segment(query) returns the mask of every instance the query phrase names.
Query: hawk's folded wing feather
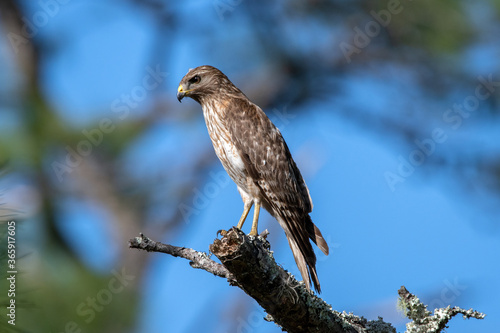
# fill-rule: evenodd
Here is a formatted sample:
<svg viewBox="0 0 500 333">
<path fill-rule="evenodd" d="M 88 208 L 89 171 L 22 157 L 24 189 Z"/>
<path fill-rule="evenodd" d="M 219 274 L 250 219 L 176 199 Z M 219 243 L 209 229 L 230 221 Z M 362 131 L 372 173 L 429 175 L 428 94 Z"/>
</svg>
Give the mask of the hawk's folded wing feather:
<svg viewBox="0 0 500 333">
<path fill-rule="evenodd" d="M 226 112 L 227 121 L 229 134 L 239 153 L 245 165 L 247 174 L 261 190 L 263 204 L 282 225 L 288 238 L 298 266 L 305 281 L 310 280 L 307 271 L 307 265 L 316 289 L 320 289 L 315 269 L 316 256 L 309 241 L 310 237 L 320 248 L 327 255 L 328 247 L 319 230 L 313 223 L 308 214 L 312 209 L 312 201 L 307 187 L 300 173 L 280 132 L 258 106 L 243 98 L 238 98 L 231 101 Z M 295 253 L 294 248 L 298 248 L 301 253 Z"/>
</svg>

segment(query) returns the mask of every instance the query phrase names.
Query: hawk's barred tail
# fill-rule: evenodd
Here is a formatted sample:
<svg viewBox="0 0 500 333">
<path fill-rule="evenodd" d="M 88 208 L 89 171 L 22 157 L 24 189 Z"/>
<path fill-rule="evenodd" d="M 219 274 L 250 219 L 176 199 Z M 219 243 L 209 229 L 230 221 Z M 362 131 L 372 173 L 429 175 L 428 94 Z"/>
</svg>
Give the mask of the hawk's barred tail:
<svg viewBox="0 0 500 333">
<path fill-rule="evenodd" d="M 302 278 L 308 289 L 310 289 L 311 281 L 319 294 L 321 291 L 320 285 L 316 269 L 316 256 L 309 240 L 309 238 L 327 255 L 329 251 L 328 246 L 321 233 L 311 220 L 310 215 L 306 213 L 306 217 L 302 218 L 300 223 L 288 221 L 284 221 L 284 218 L 280 217 L 278 220 L 285 231 L 287 238 L 295 260 L 301 274 Z M 291 230 L 287 226 L 292 226 Z"/>
<path fill-rule="evenodd" d="M 323 237 L 322 233 L 312 221 L 309 216 L 308 220 L 309 220 L 306 224 L 308 229 L 309 237 L 320 249 L 325 255 L 329 255 L 329 249 L 328 245 Z"/>
<path fill-rule="evenodd" d="M 308 289 L 310 289 L 311 280 L 310 275 L 308 272 L 308 266 L 312 273 L 315 279 L 313 281 L 315 289 L 320 293 L 320 286 L 319 281 L 317 277 L 316 271 L 314 265 L 312 270 L 310 264 L 306 262 L 306 259 L 294 238 L 287 234 L 287 238 L 295 260 L 297 266 L 301 274 L 302 278 Z M 316 259 L 314 256 L 314 263 Z"/>
</svg>

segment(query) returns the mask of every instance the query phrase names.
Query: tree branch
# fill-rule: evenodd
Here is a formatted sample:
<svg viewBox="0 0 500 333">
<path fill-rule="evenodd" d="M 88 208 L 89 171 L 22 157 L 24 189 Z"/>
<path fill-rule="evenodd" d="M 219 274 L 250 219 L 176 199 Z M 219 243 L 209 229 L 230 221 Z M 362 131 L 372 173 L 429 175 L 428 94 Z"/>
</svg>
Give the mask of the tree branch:
<svg viewBox="0 0 500 333">
<path fill-rule="evenodd" d="M 189 248 L 175 246 L 161 243 L 152 240 L 140 233 L 140 236 L 129 240 L 129 247 L 145 250 L 148 252 L 157 252 L 169 254 L 175 257 L 180 257 L 189 260 L 191 267 L 201 269 L 220 277 L 226 278 L 230 281 L 233 281 L 232 275 L 224 266 L 210 259 L 208 255 L 204 252 L 200 252 Z"/>
<path fill-rule="evenodd" d="M 407 333 L 416 333 L 420 332 L 433 333 L 437 333 L 441 332 L 447 327 L 447 323 L 457 314 L 462 314 L 465 319 L 473 318 L 480 319 L 484 319 L 486 315 L 472 309 L 466 310 L 458 307 L 450 308 L 450 307 L 435 309 L 433 316 L 427 309 L 427 306 L 422 303 L 416 296 L 412 294 L 403 286 L 398 290 L 399 297 L 400 295 L 399 303 L 405 310 L 405 315 L 412 321 L 406 325 L 407 327 Z"/>
<path fill-rule="evenodd" d="M 257 301 L 268 313 L 267 319 L 275 322 L 288 332 L 395 332 L 391 325 L 378 321 L 369 323 L 366 319 L 332 310 L 332 307 L 306 288 L 303 283 L 298 282 L 293 276 L 276 263 L 270 250 L 270 245 L 264 237 L 249 237 L 236 228 L 232 228 L 222 239 L 216 239 L 210 247 L 211 251 L 234 276 L 236 285 Z"/>
<path fill-rule="evenodd" d="M 384 322 L 382 317 L 375 321 L 369 321 L 365 318 L 333 310 L 331 306 L 305 287 L 303 282 L 299 282 L 288 272 L 276 263 L 270 250 L 270 245 L 265 238 L 268 234 L 262 234 L 256 237 L 248 236 L 235 227 L 224 233 L 222 239 L 215 239 L 209 250 L 221 261 L 222 265 L 210 259 L 206 253 L 187 248 L 168 245 L 153 241 L 143 235 L 129 241 L 129 247 L 149 251 L 166 253 L 178 257 L 182 257 L 189 260 L 192 267 L 203 269 L 217 276 L 227 278 L 230 284 L 238 287 L 259 303 L 268 314 L 265 319 L 276 323 L 284 330 L 290 333 L 300 332 L 367 333 L 396 333 L 395 328 L 389 323 Z M 461 313 L 468 318 L 472 317 L 482 319 L 484 315 L 472 310 L 463 310 L 457 307 L 452 309 L 448 308 L 442 309 L 431 318 L 430 312 L 421 311 L 421 304 L 416 297 L 410 294 L 402 294 L 400 289 L 401 302 L 408 310 L 408 317 L 414 321 L 408 324 L 408 332 L 426 332 L 438 333 L 446 327 L 446 323 L 456 314 Z M 430 326 L 419 326 L 421 321 L 436 322 L 436 330 L 431 330 Z M 414 323 L 418 326 L 411 330 L 409 325 Z"/>
</svg>

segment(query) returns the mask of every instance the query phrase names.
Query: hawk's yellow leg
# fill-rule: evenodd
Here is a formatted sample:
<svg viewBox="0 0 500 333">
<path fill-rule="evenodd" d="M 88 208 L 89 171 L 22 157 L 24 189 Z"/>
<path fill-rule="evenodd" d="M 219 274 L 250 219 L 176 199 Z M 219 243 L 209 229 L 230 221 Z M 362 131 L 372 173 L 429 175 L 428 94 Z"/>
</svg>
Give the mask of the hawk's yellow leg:
<svg viewBox="0 0 500 333">
<path fill-rule="evenodd" d="M 241 230 L 251 208 L 253 204 L 252 200 L 244 203 L 244 210 L 242 215 L 238 223 L 237 228 Z"/>
<path fill-rule="evenodd" d="M 255 204 L 253 221 L 251 231 L 249 235 L 252 236 L 257 236 L 258 234 L 257 228 L 258 226 L 258 221 L 260 210 L 260 202 L 256 202 Z"/>
</svg>

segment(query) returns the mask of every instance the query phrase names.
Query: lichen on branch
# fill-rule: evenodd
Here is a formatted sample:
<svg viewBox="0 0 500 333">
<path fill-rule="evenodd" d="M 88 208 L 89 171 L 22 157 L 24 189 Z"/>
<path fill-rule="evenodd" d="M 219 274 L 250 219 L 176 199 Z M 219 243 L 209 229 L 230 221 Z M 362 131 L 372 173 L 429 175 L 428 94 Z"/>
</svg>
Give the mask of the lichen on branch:
<svg viewBox="0 0 500 333">
<path fill-rule="evenodd" d="M 240 230 L 234 227 L 210 244 L 210 250 L 222 263 L 212 260 L 208 254 L 188 248 L 169 245 L 154 241 L 143 235 L 130 240 L 129 247 L 154 252 L 160 252 L 187 259 L 192 267 L 205 270 L 217 276 L 226 278 L 230 285 L 237 286 L 254 299 L 268 314 L 265 319 L 276 323 L 284 330 L 290 333 L 317 332 L 342 333 L 396 333 L 395 328 L 380 317 L 371 321 L 353 314 L 333 310 L 331 306 L 308 289 L 291 274 L 275 262 L 269 243 L 266 239 L 267 232 L 255 237 L 246 235 Z M 398 292 L 400 297 L 399 303 L 405 310 L 405 315 L 412 320 L 407 326 L 407 333 L 438 333 L 443 331 L 451 318 L 461 313 L 465 318 L 483 319 L 485 315 L 472 309 L 466 310 L 457 307 L 436 309 L 433 315 L 420 300 L 403 286 Z"/>
</svg>

